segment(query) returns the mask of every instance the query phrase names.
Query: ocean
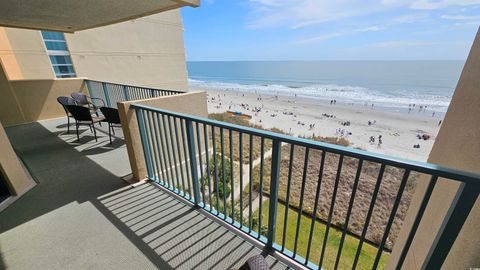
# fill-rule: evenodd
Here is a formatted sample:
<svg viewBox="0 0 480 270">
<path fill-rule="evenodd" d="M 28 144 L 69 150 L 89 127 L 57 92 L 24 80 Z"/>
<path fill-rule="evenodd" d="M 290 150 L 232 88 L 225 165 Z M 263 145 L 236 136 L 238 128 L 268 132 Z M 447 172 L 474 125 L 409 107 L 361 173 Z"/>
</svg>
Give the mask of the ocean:
<svg viewBox="0 0 480 270">
<path fill-rule="evenodd" d="M 443 112 L 447 110 L 457 82 L 465 61 L 246 61 L 242 62 L 230 61 L 224 62 L 187 62 L 189 77 L 189 85 L 194 88 L 227 89 L 241 91 L 291 96 L 297 95 L 304 97 L 326 100 L 335 99 L 339 102 L 362 104 L 373 104 L 377 106 L 399 110 L 405 110 L 412 104 L 427 106 L 432 110 Z"/>
</svg>

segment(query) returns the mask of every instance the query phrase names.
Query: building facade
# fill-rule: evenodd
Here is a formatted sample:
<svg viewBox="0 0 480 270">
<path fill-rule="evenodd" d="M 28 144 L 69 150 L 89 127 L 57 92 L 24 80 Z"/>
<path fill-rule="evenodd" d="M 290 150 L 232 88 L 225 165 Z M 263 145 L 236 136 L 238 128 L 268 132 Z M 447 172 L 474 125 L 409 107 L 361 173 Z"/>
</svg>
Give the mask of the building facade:
<svg viewBox="0 0 480 270">
<path fill-rule="evenodd" d="M 8 81 L 85 77 L 89 79 L 160 88 L 187 90 L 187 76 L 183 38 L 183 25 L 179 10 L 177 9 L 117 24 L 82 31 L 75 33 L 65 33 L 0 27 L 0 59 L 3 69 L 4 76 Z"/>
<path fill-rule="evenodd" d="M 183 25 L 179 8 L 167 11 L 119 23 L 72 33 L 67 33 L 5 27 L 0 27 L 0 150 L 2 154 L 0 160 L 0 202 L 11 195 L 20 196 L 34 185 L 23 169 L 6 136 L 3 127 L 31 122 L 39 120 L 65 116 L 63 109 L 55 100 L 60 96 L 67 96 L 76 91 L 85 91 L 84 78 L 133 85 L 166 89 L 187 90 L 187 75 L 183 37 Z"/>
</svg>

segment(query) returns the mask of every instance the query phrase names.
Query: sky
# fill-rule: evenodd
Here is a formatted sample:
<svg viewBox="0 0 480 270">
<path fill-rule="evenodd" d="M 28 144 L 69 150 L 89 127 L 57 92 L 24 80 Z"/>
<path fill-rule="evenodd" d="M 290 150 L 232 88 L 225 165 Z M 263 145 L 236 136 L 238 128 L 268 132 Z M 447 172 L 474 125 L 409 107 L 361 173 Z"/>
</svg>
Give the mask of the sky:
<svg viewBox="0 0 480 270">
<path fill-rule="evenodd" d="M 480 0 L 202 0 L 200 8 L 182 8 L 182 13 L 187 61 L 223 61 L 262 60 L 465 60 L 480 24 Z"/>
</svg>

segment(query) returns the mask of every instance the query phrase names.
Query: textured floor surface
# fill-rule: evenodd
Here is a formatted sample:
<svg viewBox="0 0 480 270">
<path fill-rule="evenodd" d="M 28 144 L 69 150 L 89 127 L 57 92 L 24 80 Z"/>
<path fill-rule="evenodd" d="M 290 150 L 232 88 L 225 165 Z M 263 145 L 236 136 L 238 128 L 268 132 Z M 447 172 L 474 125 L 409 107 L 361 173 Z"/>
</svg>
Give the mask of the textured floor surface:
<svg viewBox="0 0 480 270">
<path fill-rule="evenodd" d="M 253 255 L 262 253 L 262 251 L 196 210 L 162 190 L 148 183 L 133 187 L 120 179 L 130 171 L 126 149 L 122 139 L 121 131 L 117 129 L 117 135 L 112 145 L 108 144 L 108 135 L 104 128 L 98 132 L 99 140 L 95 141 L 88 128 L 82 127 L 81 143 L 77 143 L 74 133 L 66 134 L 65 118 L 7 128 L 7 133 L 18 154 L 39 184 L 0 214 L 0 269 L 213 269 L 235 269 Z M 267 262 L 275 269 L 286 269 L 285 265 L 267 255 Z"/>
</svg>

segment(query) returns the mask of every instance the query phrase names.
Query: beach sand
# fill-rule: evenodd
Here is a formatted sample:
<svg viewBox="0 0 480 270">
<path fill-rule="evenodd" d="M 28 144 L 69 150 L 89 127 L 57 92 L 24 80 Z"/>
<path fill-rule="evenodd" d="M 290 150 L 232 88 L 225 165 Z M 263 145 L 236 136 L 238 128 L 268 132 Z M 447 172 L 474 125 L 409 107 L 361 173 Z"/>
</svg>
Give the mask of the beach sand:
<svg viewBox="0 0 480 270">
<path fill-rule="evenodd" d="M 433 145 L 436 136 L 440 127 L 438 124 L 444 115 L 439 113 L 432 117 L 432 111 L 427 110 L 419 112 L 418 107 L 412 109 L 411 113 L 395 111 L 376 107 L 347 103 L 337 100 L 336 104 L 331 105 L 330 101 L 296 96 L 276 96 L 261 93 L 261 101 L 258 94 L 231 90 L 207 89 L 203 88 L 191 90 L 205 90 L 208 94 L 208 113 L 220 113 L 228 111 L 238 111 L 252 116 L 251 124 L 260 124 L 265 128 L 278 128 L 294 136 L 311 136 L 340 137 L 338 129 L 343 130 L 344 136 L 351 143 L 350 147 L 358 148 L 387 155 L 421 161 L 426 161 Z M 418 134 L 428 134 L 432 137 L 428 140 L 421 140 L 417 138 Z M 382 135 L 382 144 L 378 146 L 378 135 Z M 252 111 L 255 107 L 262 108 L 260 112 L 256 113 Z M 368 143 L 371 136 L 375 136 L 375 143 Z M 351 122 L 348 127 L 341 124 L 347 121 Z M 420 148 L 413 148 L 415 144 L 420 144 Z M 333 115 L 335 117 L 327 117 L 323 114 Z M 368 126 L 368 121 L 376 122 Z M 309 126 L 314 124 L 313 129 Z"/>
</svg>

